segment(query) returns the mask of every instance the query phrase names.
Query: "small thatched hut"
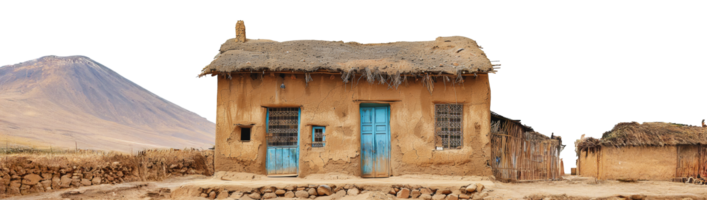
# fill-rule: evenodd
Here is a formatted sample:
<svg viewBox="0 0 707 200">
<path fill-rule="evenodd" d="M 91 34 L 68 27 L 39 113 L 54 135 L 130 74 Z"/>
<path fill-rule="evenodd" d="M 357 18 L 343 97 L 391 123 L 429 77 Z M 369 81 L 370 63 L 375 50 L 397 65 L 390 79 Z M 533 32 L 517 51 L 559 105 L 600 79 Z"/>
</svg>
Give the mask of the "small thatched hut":
<svg viewBox="0 0 707 200">
<path fill-rule="evenodd" d="M 222 44 L 218 54 L 201 72 L 198 76 L 218 76 L 215 163 L 216 171 L 244 172 L 274 176 L 305 176 L 313 174 L 337 173 L 365 177 L 384 177 L 408 174 L 426 174 L 491 176 L 490 165 L 490 87 L 488 73 L 496 73 L 495 68 L 474 40 L 464 37 L 439 37 L 432 41 L 367 44 L 309 40 L 279 42 L 268 40 L 246 39 L 244 23 L 240 22 L 236 26 L 237 37 Z"/>
<path fill-rule="evenodd" d="M 707 177 L 706 169 L 707 165 L 707 148 L 703 145 L 707 143 L 707 128 L 671 123 L 656 122 L 639 124 L 635 122 L 630 123 L 619 123 L 610 131 L 604 133 L 601 139 L 585 138 L 576 142 L 578 157 L 578 173 L 582 176 L 596 177 L 600 179 L 625 179 L 648 180 L 671 180 L 675 178 L 692 177 Z"/>
</svg>

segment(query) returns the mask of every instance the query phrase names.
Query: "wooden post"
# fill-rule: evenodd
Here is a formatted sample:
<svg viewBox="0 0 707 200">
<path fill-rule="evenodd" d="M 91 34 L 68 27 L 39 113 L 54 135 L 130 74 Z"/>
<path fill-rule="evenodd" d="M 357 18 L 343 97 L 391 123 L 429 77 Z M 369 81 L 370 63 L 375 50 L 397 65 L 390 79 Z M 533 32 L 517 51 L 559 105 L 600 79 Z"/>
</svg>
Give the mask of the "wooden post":
<svg viewBox="0 0 707 200">
<path fill-rule="evenodd" d="M 237 40 L 235 41 L 238 42 L 245 42 L 248 37 L 248 28 L 245 23 L 245 20 L 236 20 L 235 24 L 234 22 L 233 25 L 233 39 Z"/>
</svg>

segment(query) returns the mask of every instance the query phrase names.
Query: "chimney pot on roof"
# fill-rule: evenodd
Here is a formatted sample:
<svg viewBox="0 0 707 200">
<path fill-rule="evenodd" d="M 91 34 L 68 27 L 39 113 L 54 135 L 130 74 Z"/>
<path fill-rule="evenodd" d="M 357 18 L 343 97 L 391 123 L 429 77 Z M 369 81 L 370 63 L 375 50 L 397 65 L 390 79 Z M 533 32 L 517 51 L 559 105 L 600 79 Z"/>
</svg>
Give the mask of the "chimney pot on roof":
<svg viewBox="0 0 707 200">
<path fill-rule="evenodd" d="M 242 20 L 238 20 L 236 26 L 236 41 L 239 42 L 245 42 L 246 40 L 246 35 L 244 21 Z"/>
</svg>

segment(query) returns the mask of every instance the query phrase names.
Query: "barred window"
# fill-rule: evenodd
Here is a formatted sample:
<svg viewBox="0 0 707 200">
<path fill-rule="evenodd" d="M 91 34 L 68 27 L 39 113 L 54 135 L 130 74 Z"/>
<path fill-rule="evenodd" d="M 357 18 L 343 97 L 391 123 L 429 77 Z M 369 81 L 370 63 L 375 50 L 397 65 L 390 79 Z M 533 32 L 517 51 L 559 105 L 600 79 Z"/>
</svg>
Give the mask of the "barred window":
<svg viewBox="0 0 707 200">
<path fill-rule="evenodd" d="M 320 126 L 317 126 L 313 127 L 313 136 L 312 147 L 324 147 L 325 145 L 325 128 Z"/>
<path fill-rule="evenodd" d="M 299 108 L 268 108 L 268 112 L 267 137 L 267 142 L 268 146 L 288 146 L 297 144 L 298 135 L 299 113 Z"/>
<path fill-rule="evenodd" d="M 435 132 L 438 139 L 441 139 L 442 148 L 446 149 L 453 148 L 451 149 L 461 148 L 462 144 L 462 125 L 463 105 L 459 104 L 435 104 Z"/>
</svg>

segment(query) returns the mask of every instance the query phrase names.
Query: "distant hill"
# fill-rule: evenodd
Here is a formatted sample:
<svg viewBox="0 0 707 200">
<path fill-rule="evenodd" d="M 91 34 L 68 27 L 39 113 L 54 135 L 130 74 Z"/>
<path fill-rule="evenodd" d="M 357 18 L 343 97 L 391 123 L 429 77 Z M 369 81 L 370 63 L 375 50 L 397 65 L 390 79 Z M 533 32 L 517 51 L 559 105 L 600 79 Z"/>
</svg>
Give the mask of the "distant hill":
<svg viewBox="0 0 707 200">
<path fill-rule="evenodd" d="M 188 147 L 203 148 L 212 147 L 214 143 L 215 124 L 148 91 L 106 67 L 84 56 L 74 56 L 66 57 L 46 56 L 41 58 L 14 65 L 0 67 L 0 147 L 4 147 L 5 143 L 43 148 L 55 147 L 72 148 L 77 144 L 79 149 L 92 149 L 128 151 L 144 148 L 181 148 Z M 160 78 L 156 74 L 155 81 Z"/>
</svg>

